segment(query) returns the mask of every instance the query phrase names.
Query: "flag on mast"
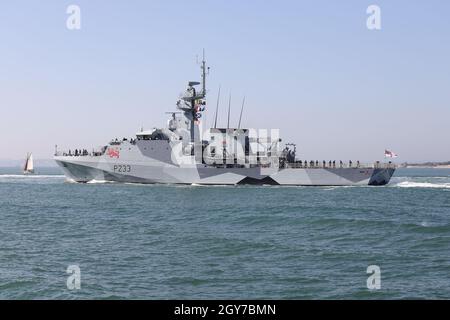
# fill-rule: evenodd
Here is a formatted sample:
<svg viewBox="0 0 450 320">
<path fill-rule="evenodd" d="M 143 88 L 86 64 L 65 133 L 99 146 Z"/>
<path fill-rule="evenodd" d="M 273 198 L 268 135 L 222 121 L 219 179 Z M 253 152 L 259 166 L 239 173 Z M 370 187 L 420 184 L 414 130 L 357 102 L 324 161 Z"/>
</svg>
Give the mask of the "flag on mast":
<svg viewBox="0 0 450 320">
<path fill-rule="evenodd" d="M 397 154 L 389 150 L 385 149 L 385 153 L 384 153 L 386 158 L 397 158 L 398 156 Z"/>
</svg>

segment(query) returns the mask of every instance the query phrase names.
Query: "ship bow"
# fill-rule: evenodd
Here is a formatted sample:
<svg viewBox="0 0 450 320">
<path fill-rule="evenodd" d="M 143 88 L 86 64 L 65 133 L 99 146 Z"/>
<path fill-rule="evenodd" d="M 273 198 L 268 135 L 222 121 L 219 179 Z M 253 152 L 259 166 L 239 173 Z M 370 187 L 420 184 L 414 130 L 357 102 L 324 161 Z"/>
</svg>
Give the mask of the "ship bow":
<svg viewBox="0 0 450 320">
<path fill-rule="evenodd" d="M 369 181 L 369 185 L 376 186 L 380 186 L 388 184 L 395 171 L 395 168 L 384 168 L 382 169 L 375 169 Z"/>
</svg>

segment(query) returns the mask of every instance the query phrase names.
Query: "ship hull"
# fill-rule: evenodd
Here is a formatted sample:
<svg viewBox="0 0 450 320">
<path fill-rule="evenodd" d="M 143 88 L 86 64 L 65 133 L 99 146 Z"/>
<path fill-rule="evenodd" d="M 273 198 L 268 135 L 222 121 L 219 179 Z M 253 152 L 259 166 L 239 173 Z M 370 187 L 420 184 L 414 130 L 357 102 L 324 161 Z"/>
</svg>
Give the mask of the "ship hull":
<svg viewBox="0 0 450 320">
<path fill-rule="evenodd" d="M 77 182 L 104 181 L 127 183 L 156 184 L 154 183 L 169 184 L 227 185 L 239 185 L 243 184 L 256 185 L 282 185 L 305 186 L 336 186 L 369 185 L 379 186 L 386 185 L 390 180 L 395 170 L 394 168 L 280 168 L 246 167 L 239 168 L 233 167 L 217 167 L 201 165 L 175 165 L 164 163 L 126 162 L 107 159 L 99 160 L 88 157 L 60 157 L 55 159 L 68 179 Z"/>
</svg>

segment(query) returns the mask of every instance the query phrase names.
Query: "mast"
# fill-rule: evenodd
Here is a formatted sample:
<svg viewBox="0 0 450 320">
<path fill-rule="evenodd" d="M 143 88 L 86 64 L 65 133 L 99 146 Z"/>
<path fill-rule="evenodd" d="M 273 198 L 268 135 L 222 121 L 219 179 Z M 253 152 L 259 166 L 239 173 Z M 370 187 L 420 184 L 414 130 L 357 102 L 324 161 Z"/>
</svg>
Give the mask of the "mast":
<svg viewBox="0 0 450 320">
<path fill-rule="evenodd" d="M 186 119 L 186 128 L 190 133 L 190 144 L 194 145 L 202 142 L 200 140 L 199 126 L 200 122 L 199 120 L 202 116 L 201 112 L 205 110 L 206 101 L 204 99 L 206 96 L 206 77 L 209 73 L 209 68 L 206 64 L 204 49 L 203 51 L 203 59 L 200 66 L 201 70 L 201 74 L 202 82 L 190 81 L 187 88 L 186 92 L 177 103 L 177 108 L 183 111 L 183 115 Z M 201 88 L 197 91 L 195 87 L 201 84 Z"/>
<path fill-rule="evenodd" d="M 217 123 L 218 113 L 219 106 L 220 96 L 221 88 L 219 85 L 219 88 L 217 100 L 216 110 L 215 114 L 214 129 L 218 128 L 217 127 Z"/>
<path fill-rule="evenodd" d="M 205 55 L 205 51 L 203 48 L 203 55 L 201 67 L 202 71 L 202 93 L 201 95 L 203 99 L 206 95 L 206 80 L 207 70 L 209 71 L 209 66 L 207 69 L 206 65 Z"/>
<path fill-rule="evenodd" d="M 230 92 L 229 98 L 228 113 L 227 129 L 231 128 L 229 126 L 230 121 L 230 117 L 231 101 L 231 94 Z"/>
<path fill-rule="evenodd" d="M 238 129 L 240 129 L 241 121 L 244 107 L 245 101 L 245 96 L 244 96 L 241 108 L 239 120 L 238 127 Z"/>
</svg>

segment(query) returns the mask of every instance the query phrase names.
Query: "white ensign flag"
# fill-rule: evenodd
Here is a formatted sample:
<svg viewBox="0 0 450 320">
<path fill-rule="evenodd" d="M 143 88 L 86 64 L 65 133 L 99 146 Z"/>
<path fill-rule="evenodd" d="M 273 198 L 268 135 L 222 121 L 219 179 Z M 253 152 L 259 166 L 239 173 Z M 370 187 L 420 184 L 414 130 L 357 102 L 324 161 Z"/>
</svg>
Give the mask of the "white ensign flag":
<svg viewBox="0 0 450 320">
<path fill-rule="evenodd" d="M 385 157 L 388 158 L 395 158 L 399 156 L 395 153 L 386 149 L 385 152 Z"/>
</svg>

